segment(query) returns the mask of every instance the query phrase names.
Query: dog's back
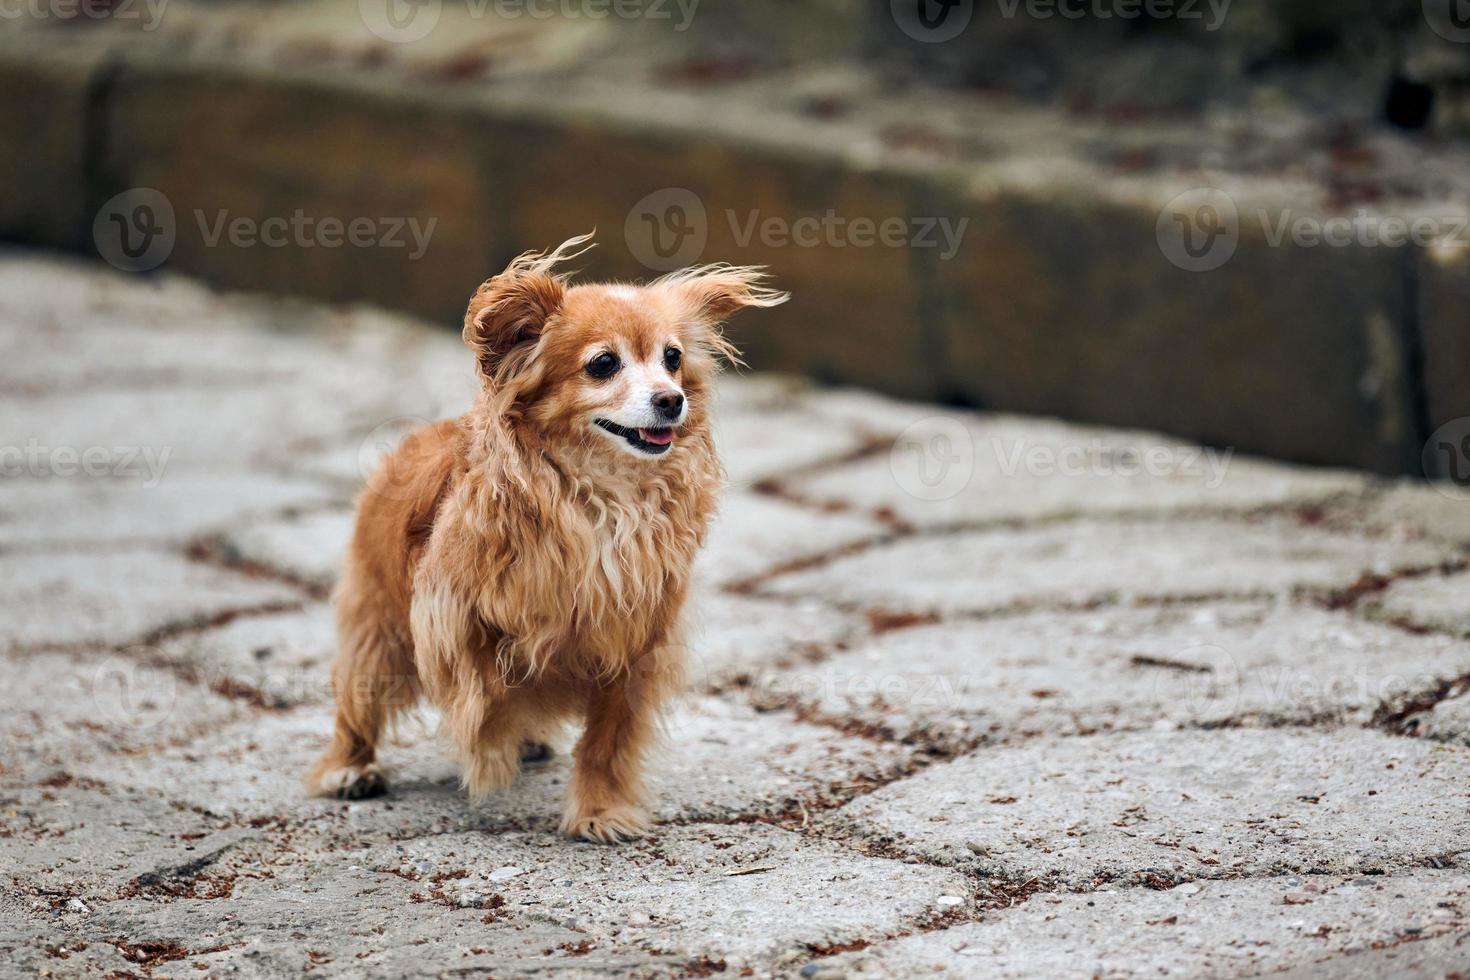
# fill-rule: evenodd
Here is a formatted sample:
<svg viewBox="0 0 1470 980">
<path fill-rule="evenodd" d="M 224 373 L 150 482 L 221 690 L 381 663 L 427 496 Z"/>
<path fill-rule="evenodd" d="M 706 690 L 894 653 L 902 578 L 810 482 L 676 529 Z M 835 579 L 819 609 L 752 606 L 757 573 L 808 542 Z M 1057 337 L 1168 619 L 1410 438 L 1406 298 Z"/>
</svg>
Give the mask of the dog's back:
<svg viewBox="0 0 1470 980">
<path fill-rule="evenodd" d="M 465 466 L 465 435 L 458 420 L 445 420 L 413 432 L 369 479 L 358 499 L 356 527 L 335 598 L 340 649 L 333 671 L 334 692 L 339 708 L 332 750 L 308 777 L 309 788 L 318 793 L 351 788 L 351 795 L 370 795 L 382 789 L 383 781 L 376 771 L 362 772 L 372 765 L 373 749 L 384 725 L 418 700 L 420 690 L 409 627 L 414 570 L 427 542 L 446 491 Z"/>
</svg>

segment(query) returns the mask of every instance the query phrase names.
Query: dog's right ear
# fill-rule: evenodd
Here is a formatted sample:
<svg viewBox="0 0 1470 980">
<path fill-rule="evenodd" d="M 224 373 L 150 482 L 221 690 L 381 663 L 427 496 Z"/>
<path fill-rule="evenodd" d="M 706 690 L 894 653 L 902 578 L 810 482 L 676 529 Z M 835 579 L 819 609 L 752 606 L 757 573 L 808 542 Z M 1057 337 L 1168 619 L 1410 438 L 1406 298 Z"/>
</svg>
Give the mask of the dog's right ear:
<svg viewBox="0 0 1470 980">
<path fill-rule="evenodd" d="M 541 335 L 549 319 L 560 309 L 566 293 L 566 276 L 553 273 L 555 265 L 586 251 L 580 247 L 590 240 L 591 234 L 570 239 L 551 252 L 527 252 L 519 256 L 501 273 L 484 282 L 471 298 L 464 321 L 463 340 L 475 352 L 479 373 L 488 380 L 511 374 Z"/>
</svg>

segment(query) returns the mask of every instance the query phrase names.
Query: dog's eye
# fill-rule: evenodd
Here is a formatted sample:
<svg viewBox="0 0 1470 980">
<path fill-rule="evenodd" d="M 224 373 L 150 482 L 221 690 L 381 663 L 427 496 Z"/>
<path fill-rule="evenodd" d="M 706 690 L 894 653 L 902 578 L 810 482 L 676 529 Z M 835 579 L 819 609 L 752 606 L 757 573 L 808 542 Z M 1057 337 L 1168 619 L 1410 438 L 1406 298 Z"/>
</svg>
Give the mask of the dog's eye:
<svg viewBox="0 0 1470 980">
<path fill-rule="evenodd" d="M 680 350 L 674 347 L 668 347 L 664 353 L 664 363 L 667 370 L 672 373 L 677 371 L 681 365 L 682 355 Z"/>
<path fill-rule="evenodd" d="M 617 356 L 609 352 L 604 352 L 593 358 L 586 366 L 587 373 L 595 378 L 607 378 L 616 373 L 621 365 Z"/>
</svg>

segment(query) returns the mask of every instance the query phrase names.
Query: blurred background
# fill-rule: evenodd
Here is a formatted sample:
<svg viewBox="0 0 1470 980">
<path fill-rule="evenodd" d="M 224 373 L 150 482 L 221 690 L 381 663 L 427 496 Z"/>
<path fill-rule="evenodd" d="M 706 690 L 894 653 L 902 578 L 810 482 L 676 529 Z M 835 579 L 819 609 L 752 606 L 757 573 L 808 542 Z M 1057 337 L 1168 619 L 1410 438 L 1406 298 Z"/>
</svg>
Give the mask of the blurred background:
<svg viewBox="0 0 1470 980">
<path fill-rule="evenodd" d="M 180 271 L 221 287 L 383 305 L 456 328 L 471 290 L 515 255 L 597 228 L 599 248 L 584 259 L 586 275 L 647 278 L 692 262 L 766 263 L 793 302 L 735 327 L 750 364 L 915 399 L 1155 430 L 1276 458 L 1470 481 L 1470 316 L 1470 2 L 1446 0 L 458 0 L 0 0 L 0 238 L 89 254 L 141 276 Z"/>
</svg>

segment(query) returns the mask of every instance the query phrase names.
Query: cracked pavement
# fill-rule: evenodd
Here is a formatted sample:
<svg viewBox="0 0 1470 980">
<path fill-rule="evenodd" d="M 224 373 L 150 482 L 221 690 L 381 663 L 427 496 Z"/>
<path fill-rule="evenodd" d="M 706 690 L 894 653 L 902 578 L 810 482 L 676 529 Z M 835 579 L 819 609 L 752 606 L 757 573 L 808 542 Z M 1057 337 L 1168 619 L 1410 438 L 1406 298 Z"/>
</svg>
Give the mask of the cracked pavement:
<svg viewBox="0 0 1470 980">
<path fill-rule="evenodd" d="M 699 568 L 690 692 L 670 720 L 648 839 L 615 848 L 563 841 L 554 834 L 568 771 L 562 755 L 480 807 L 465 799 L 423 713 L 384 750 L 396 782 L 386 799 L 351 803 L 305 798 L 299 780 L 330 732 L 331 589 L 363 472 L 416 421 L 459 413 L 473 390 L 469 360 L 453 333 L 378 311 L 216 293 L 180 277 L 132 278 L 79 262 L 14 251 L 0 257 L 0 464 L 0 656 L 0 974 L 60 976 L 793 976 L 1452 975 L 1470 960 L 1470 503 L 1446 489 L 1207 452 L 1165 437 L 903 403 L 756 374 L 726 378 L 717 414 L 731 488 Z"/>
</svg>

